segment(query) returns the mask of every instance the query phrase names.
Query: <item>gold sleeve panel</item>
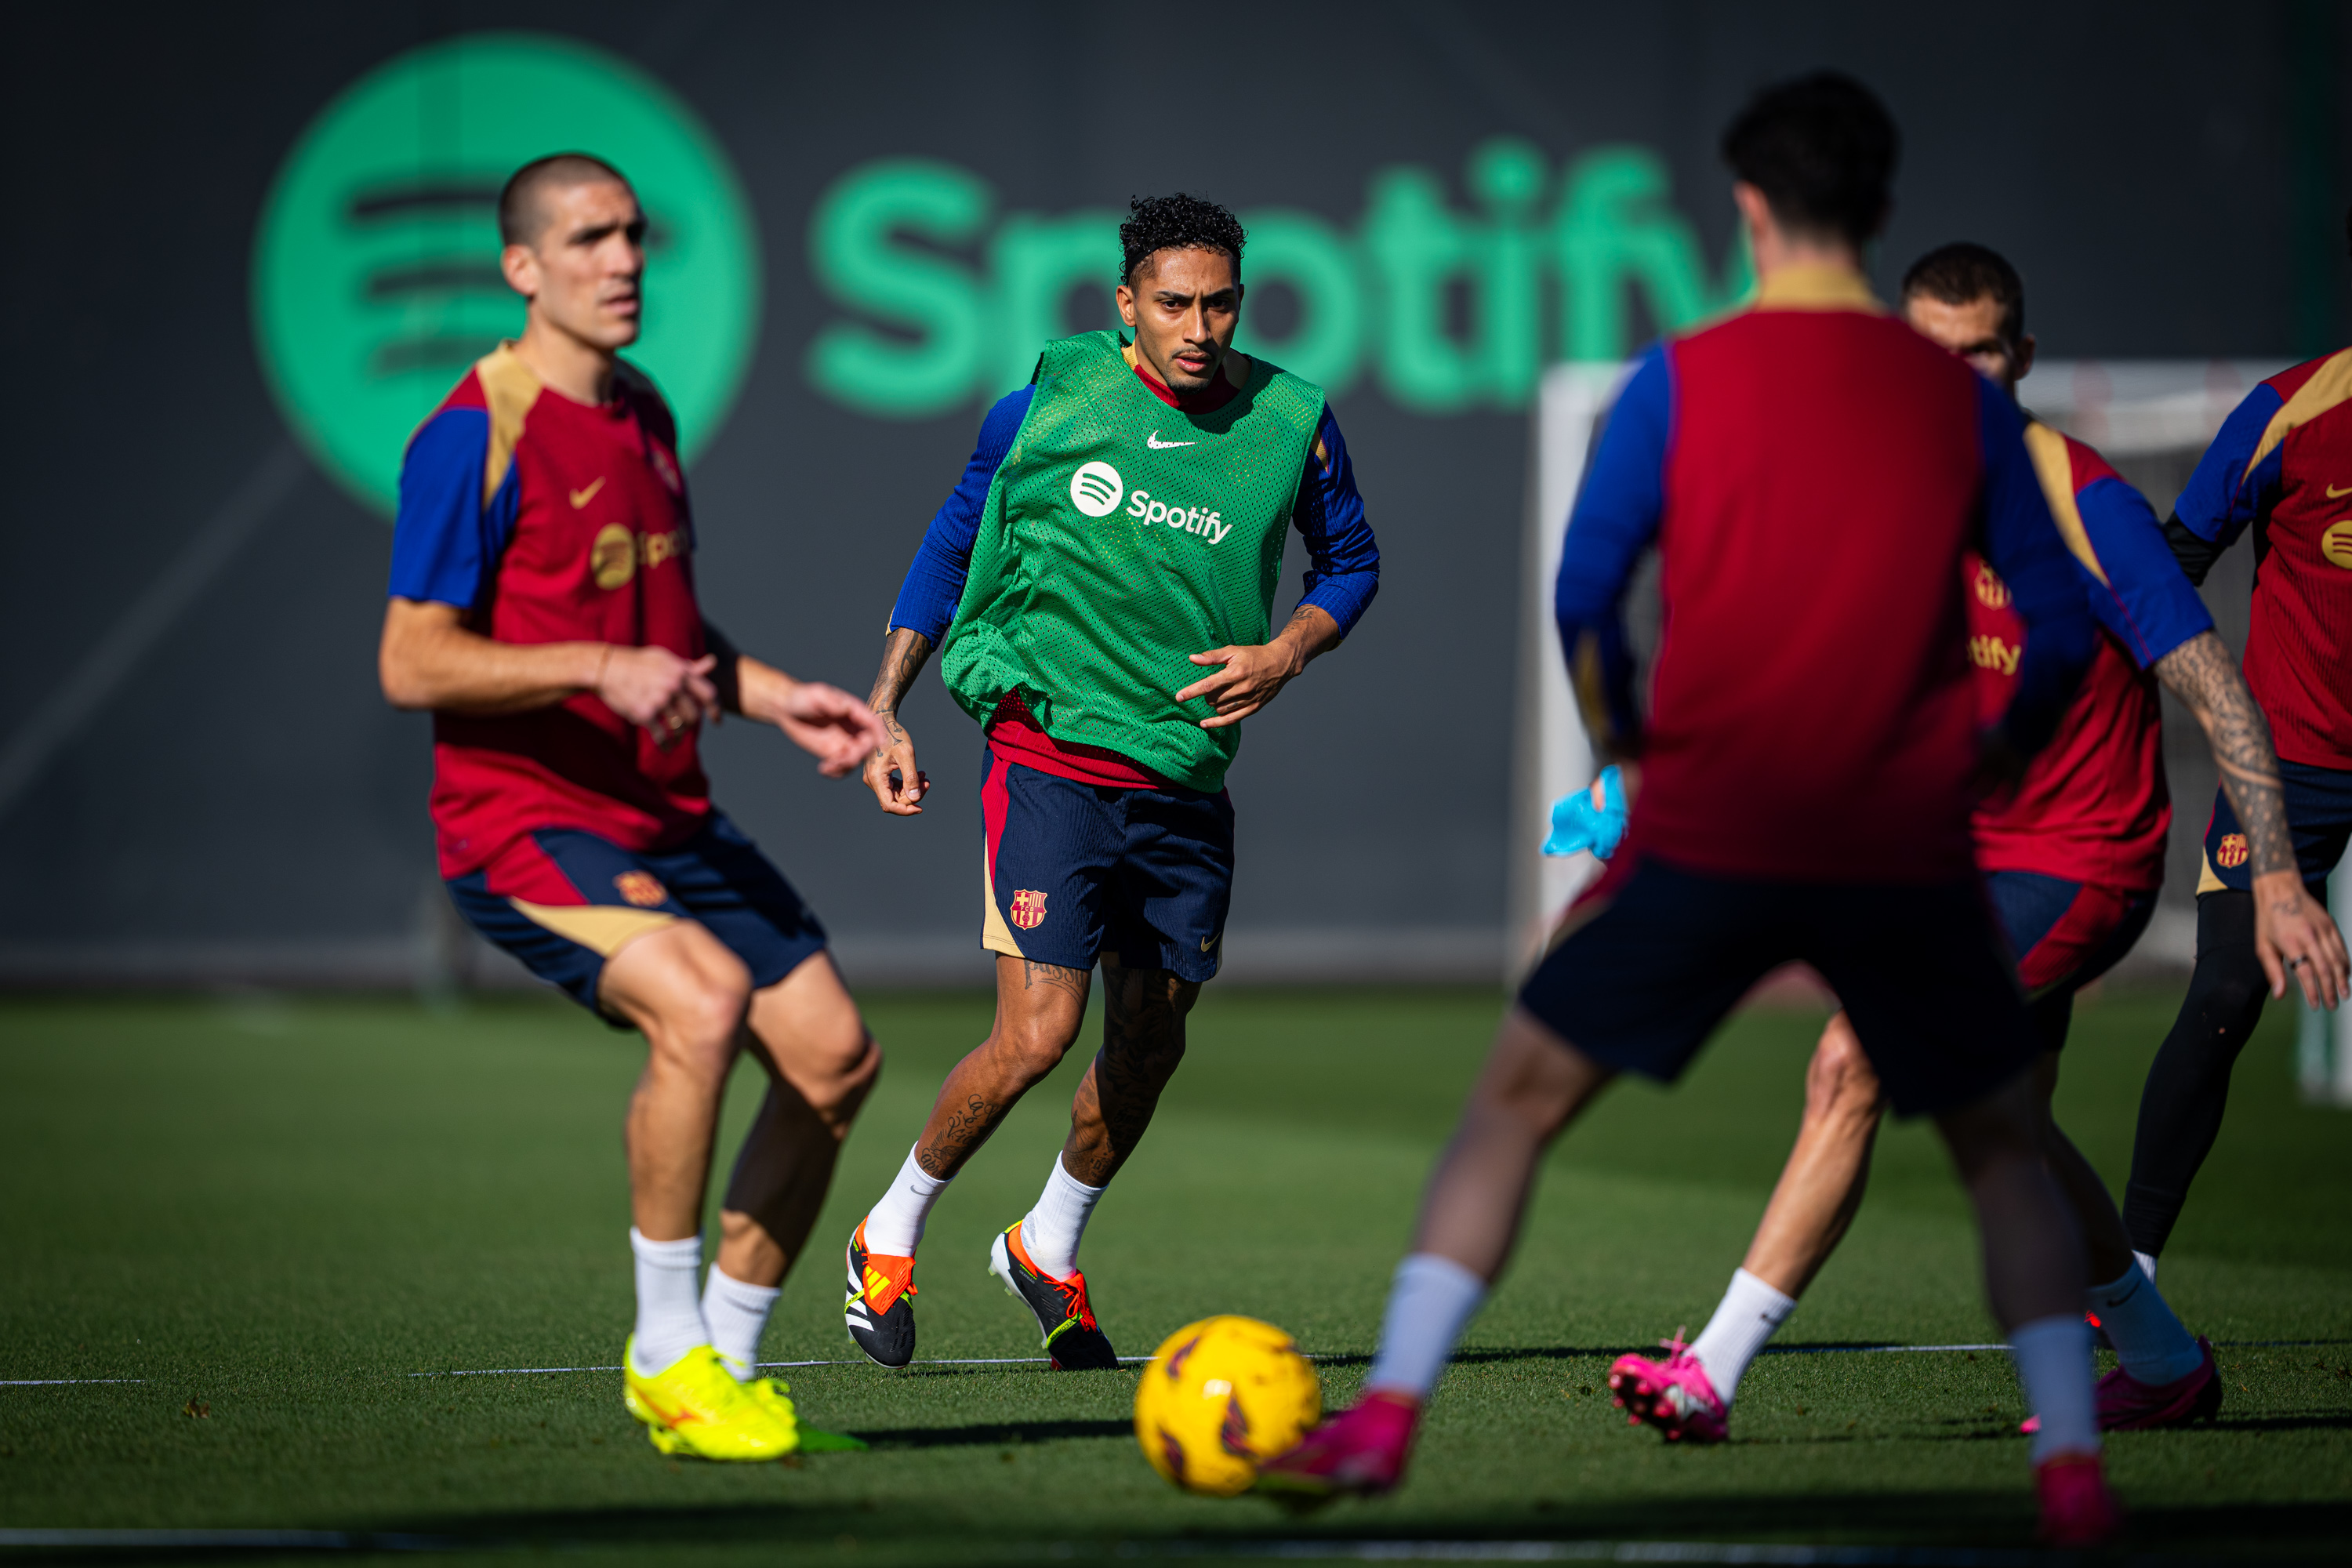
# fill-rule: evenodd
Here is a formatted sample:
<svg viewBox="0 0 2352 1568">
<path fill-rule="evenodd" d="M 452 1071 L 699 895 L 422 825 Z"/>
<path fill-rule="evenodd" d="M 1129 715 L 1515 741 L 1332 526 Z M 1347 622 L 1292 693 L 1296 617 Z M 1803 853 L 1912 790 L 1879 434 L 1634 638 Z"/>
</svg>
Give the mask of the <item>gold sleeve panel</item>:
<svg viewBox="0 0 2352 1568">
<path fill-rule="evenodd" d="M 2352 348 L 2336 353 L 2279 408 L 2268 424 L 2239 481 L 2242 485 L 2294 427 L 2309 422 L 2352 398 Z"/>
</svg>

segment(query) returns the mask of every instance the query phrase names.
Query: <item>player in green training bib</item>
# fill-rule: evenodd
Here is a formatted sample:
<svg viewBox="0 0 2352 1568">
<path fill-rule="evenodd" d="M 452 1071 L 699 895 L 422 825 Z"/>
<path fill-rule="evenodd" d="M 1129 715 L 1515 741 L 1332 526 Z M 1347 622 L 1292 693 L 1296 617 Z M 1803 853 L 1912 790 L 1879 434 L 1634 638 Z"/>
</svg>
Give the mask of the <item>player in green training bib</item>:
<svg viewBox="0 0 2352 1568">
<path fill-rule="evenodd" d="M 1046 344 L 1032 383 L 992 408 L 961 483 L 933 521 L 899 593 L 872 703 L 893 739 L 866 763 L 866 779 L 887 813 L 919 816 L 928 785 L 896 710 L 935 647 L 950 693 L 984 728 L 983 947 L 996 954 L 998 1007 L 992 1035 L 951 1071 L 904 1167 L 848 1242 L 846 1324 L 860 1350 L 881 1365 L 905 1366 L 915 1351 L 912 1270 L 928 1212 L 956 1173 L 1029 1088 L 1055 1068 L 1077 1038 L 1097 960 L 1108 995 L 1104 1044 L 1076 1093 L 1068 1138 L 1034 1207 L 992 1242 L 991 1268 L 1033 1312 L 1055 1366 L 1074 1371 L 1117 1365 L 1075 1258 L 1091 1208 L 1139 1140 L 1184 1049 L 1184 1017 L 1219 963 L 1233 871 L 1233 806 L 1223 786 L 1246 718 L 1349 633 L 1378 588 L 1378 554 L 1339 429 L 1318 387 L 1231 349 L 1242 305 L 1243 229 L 1224 208 L 1182 194 L 1137 201 L 1121 230 L 1120 315 L 1131 334 L 1087 333 Z M 1296 527 L 1311 556 L 1304 596 L 1277 637 L 1270 619 L 1286 532 Z"/>
</svg>

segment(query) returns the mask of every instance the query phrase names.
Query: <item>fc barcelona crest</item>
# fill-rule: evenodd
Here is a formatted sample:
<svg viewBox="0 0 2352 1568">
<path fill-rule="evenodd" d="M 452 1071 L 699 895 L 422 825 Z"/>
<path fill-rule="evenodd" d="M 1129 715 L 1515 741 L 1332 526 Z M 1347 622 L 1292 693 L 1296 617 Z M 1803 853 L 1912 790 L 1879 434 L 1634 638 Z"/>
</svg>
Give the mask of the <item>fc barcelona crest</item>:
<svg viewBox="0 0 2352 1568">
<path fill-rule="evenodd" d="M 665 887 L 653 874 L 640 869 L 634 869 L 620 874 L 614 879 L 615 889 L 629 904 L 642 908 L 651 908 L 667 901 L 668 895 Z"/>
<path fill-rule="evenodd" d="M 1016 890 L 1013 898 L 1010 917 L 1013 924 L 1024 930 L 1034 929 L 1045 919 L 1047 893 L 1036 890 Z"/>
</svg>

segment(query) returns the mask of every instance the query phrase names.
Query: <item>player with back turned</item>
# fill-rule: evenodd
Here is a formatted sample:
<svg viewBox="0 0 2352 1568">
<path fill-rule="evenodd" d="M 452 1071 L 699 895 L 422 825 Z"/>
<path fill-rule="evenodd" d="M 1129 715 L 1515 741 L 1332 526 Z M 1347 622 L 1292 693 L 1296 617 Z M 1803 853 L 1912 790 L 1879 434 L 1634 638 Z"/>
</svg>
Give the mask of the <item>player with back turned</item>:
<svg viewBox="0 0 2352 1568">
<path fill-rule="evenodd" d="M 2252 390 L 2230 416 L 2196 468 L 2165 530 L 2184 571 L 2200 585 L 2219 556 L 2251 531 L 2256 558 L 2243 673 L 2273 735 L 2284 795 L 2284 836 L 2273 817 L 2243 816 L 2226 788 L 2217 795 L 2204 844 L 2195 969 L 2178 1018 L 2151 1067 L 2143 1093 L 2123 1216 L 2150 1278 L 2223 1120 L 2231 1069 L 2269 999 L 2286 994 L 2277 958 L 2262 945 L 2262 929 L 2305 892 L 2325 901 L 2326 881 L 2352 839 L 2352 347 L 2282 371 Z M 2291 837 L 2291 857 L 2270 847 Z"/>
<path fill-rule="evenodd" d="M 1053 1069 L 1077 1038 L 1097 958 L 1107 997 L 1104 1043 L 1075 1094 L 1068 1137 L 1032 1211 L 992 1240 L 989 1267 L 1032 1313 L 1055 1366 L 1076 1371 L 1117 1364 L 1076 1256 L 1094 1204 L 1137 1145 L 1184 1049 L 1184 1017 L 1220 963 L 1234 867 L 1234 808 L 1223 786 L 1243 721 L 1348 634 L 1377 590 L 1378 553 L 1338 426 L 1319 388 L 1232 348 L 1242 306 L 1243 228 L 1223 207 L 1182 194 L 1138 201 L 1121 232 L 1118 310 L 1134 340 L 1097 331 L 1047 343 L 1032 383 L 993 405 L 961 483 L 932 521 L 895 605 L 872 703 L 892 731 L 865 775 L 886 812 L 917 815 L 927 786 L 897 709 L 935 646 L 948 689 L 984 731 L 982 946 L 995 955 L 997 1014 L 990 1037 L 951 1070 L 904 1166 L 848 1241 L 845 1321 L 854 1342 L 880 1365 L 904 1366 L 915 1350 L 913 1266 L 929 1208 L 1026 1089 Z M 1267 636 L 1285 538 L 1296 526 L 1311 556 L 1304 596 L 1279 635 Z"/>
<path fill-rule="evenodd" d="M 699 726 L 724 710 L 776 728 L 841 777 L 886 736 L 869 710 L 845 691 L 794 679 L 735 649 L 702 616 L 693 585 L 694 525 L 670 411 L 647 377 L 617 356 L 639 333 L 646 220 L 626 179 L 600 159 L 563 153 L 528 163 L 507 183 L 499 205 L 504 279 L 527 302 L 525 331 L 478 362 L 412 438 L 404 459 L 379 666 L 389 700 L 434 714 L 433 814 L 442 876 L 459 911 L 483 935 L 609 1023 L 643 1031 L 649 1053 L 625 1120 L 638 1313 L 624 1355 L 623 1401 L 663 1453 L 770 1460 L 821 1442 L 797 1417 L 782 1384 L 754 1377 L 755 1350 L 781 1282 L 821 1208 L 840 1143 L 879 1066 L 879 1055 L 825 950 L 825 934 L 795 890 L 711 802 L 697 751 Z M 722 1098 L 737 1055 L 748 1051 L 768 1074 L 768 1090 L 728 1183 L 719 1247 L 702 1288 L 699 1226 Z"/>
<path fill-rule="evenodd" d="M 2018 964 L 2042 1058 L 2037 1069 L 2048 1161 L 2074 1209 L 2088 1255 L 2085 1303 L 2116 1348 L 2120 1364 L 2097 1384 L 2097 1416 L 2103 1431 L 2170 1425 L 2215 1413 L 2224 1392 L 2210 1344 L 2191 1337 L 2134 1260 L 2121 1216 L 2098 1173 L 2047 1112 L 2076 993 L 2122 958 L 2144 930 L 2160 888 L 2171 811 L 2163 772 L 2159 682 L 2178 697 L 2208 734 L 2226 793 L 2260 837 L 2257 864 L 2291 863 L 2277 766 L 2262 716 L 2143 498 L 2088 446 L 2029 421 L 2026 442 L 2103 635 L 2092 666 L 2055 735 L 2016 789 L 1979 804 L 1974 821 L 1978 863 Z M 1673 1440 L 1721 1441 L 1740 1378 L 1839 1242 L 1862 1200 L 1883 1100 L 1877 1080 L 1842 1013 L 1827 1026 L 1809 1068 L 1804 1124 L 1743 1265 L 1699 1339 L 1662 1359 L 1628 1354 L 1609 1373 L 1619 1404 Z M 1906 319 L 2013 396 L 2034 355 L 2021 278 L 2003 258 L 1982 247 L 1958 243 L 1923 256 L 1904 278 Z M 2271 961 L 2298 973 L 2315 1005 L 2339 999 L 2345 984 L 2345 951 L 2324 909 L 2297 888 L 2276 908 L 2259 909 L 2256 942 Z M 1973 557 L 1966 566 L 1969 642 L 1983 710 L 1993 716 L 2009 702 L 2017 675 L 2017 619 L 1998 574 Z"/>
<path fill-rule="evenodd" d="M 1506 1022 L 1425 1195 L 1411 1253 L 1398 1269 L 1363 1399 L 1265 1467 L 1260 1485 L 1312 1495 L 1386 1490 L 1399 1481 L 1422 1412 L 1456 1340 L 1507 1261 L 1543 1151 L 1620 1071 L 1673 1079 L 1754 982 L 1783 962 L 1807 961 L 1837 989 L 1898 1112 L 1934 1115 L 1974 1205 L 1984 1240 L 1988 1289 L 2042 1426 L 2034 1450 L 2046 1534 L 2068 1543 L 2105 1539 L 2117 1521 L 2103 1477 L 2080 1293 L 2081 1246 L 2042 1153 L 2030 1068 L 2035 1045 L 1972 863 L 1969 813 L 1979 776 L 2015 773 L 2050 737 L 2092 652 L 2093 626 L 2006 395 L 1871 300 L 1860 257 L 1888 211 L 1897 132 L 1877 99 L 1850 79 L 1826 74 L 1766 89 L 1735 120 L 1722 144 L 1759 278 L 1755 307 L 1647 351 L 1622 387 L 1569 522 L 1556 595 L 1560 633 L 1595 744 L 1626 760 L 1632 816 L 1606 876 L 1574 905 Z M 1991 727 L 1980 729 L 1965 653 L 1962 556 L 1974 548 L 2001 574 L 2027 632 L 2011 703 Z M 1646 726 L 1637 715 L 1619 606 L 1638 557 L 1655 544 L 1666 612 Z"/>
</svg>

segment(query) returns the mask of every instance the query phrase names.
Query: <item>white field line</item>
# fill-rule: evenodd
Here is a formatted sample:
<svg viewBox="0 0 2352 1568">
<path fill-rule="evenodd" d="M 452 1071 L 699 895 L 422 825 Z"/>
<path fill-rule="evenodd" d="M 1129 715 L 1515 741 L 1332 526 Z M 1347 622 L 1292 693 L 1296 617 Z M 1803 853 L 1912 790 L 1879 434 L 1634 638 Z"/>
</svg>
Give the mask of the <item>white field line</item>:
<svg viewBox="0 0 2352 1568">
<path fill-rule="evenodd" d="M 1759 1354 L 1945 1353 L 2010 1351 L 2004 1342 L 1914 1345 L 1895 1343 L 1867 1344 L 1766 1346 Z M 615 1364 L 422 1371 L 405 1374 L 412 1378 L 614 1373 L 624 1369 Z M 1044 1365 L 1051 1358 L 1038 1357 L 919 1359 L 908 1364 L 919 1366 Z M 0 1387 L 145 1384 L 149 1380 L 126 1378 L 0 1379 Z M 2215 1348 L 2290 1348 L 2346 1343 L 2340 1339 L 2215 1342 Z M 854 1358 L 759 1363 L 761 1371 L 871 1364 L 862 1358 Z M 1123 1365 L 1148 1364 L 1150 1357 L 1125 1356 L 1118 1358 Z M 1333 1352 L 1307 1352 L 1307 1360 L 1329 1359 Z"/>
</svg>

